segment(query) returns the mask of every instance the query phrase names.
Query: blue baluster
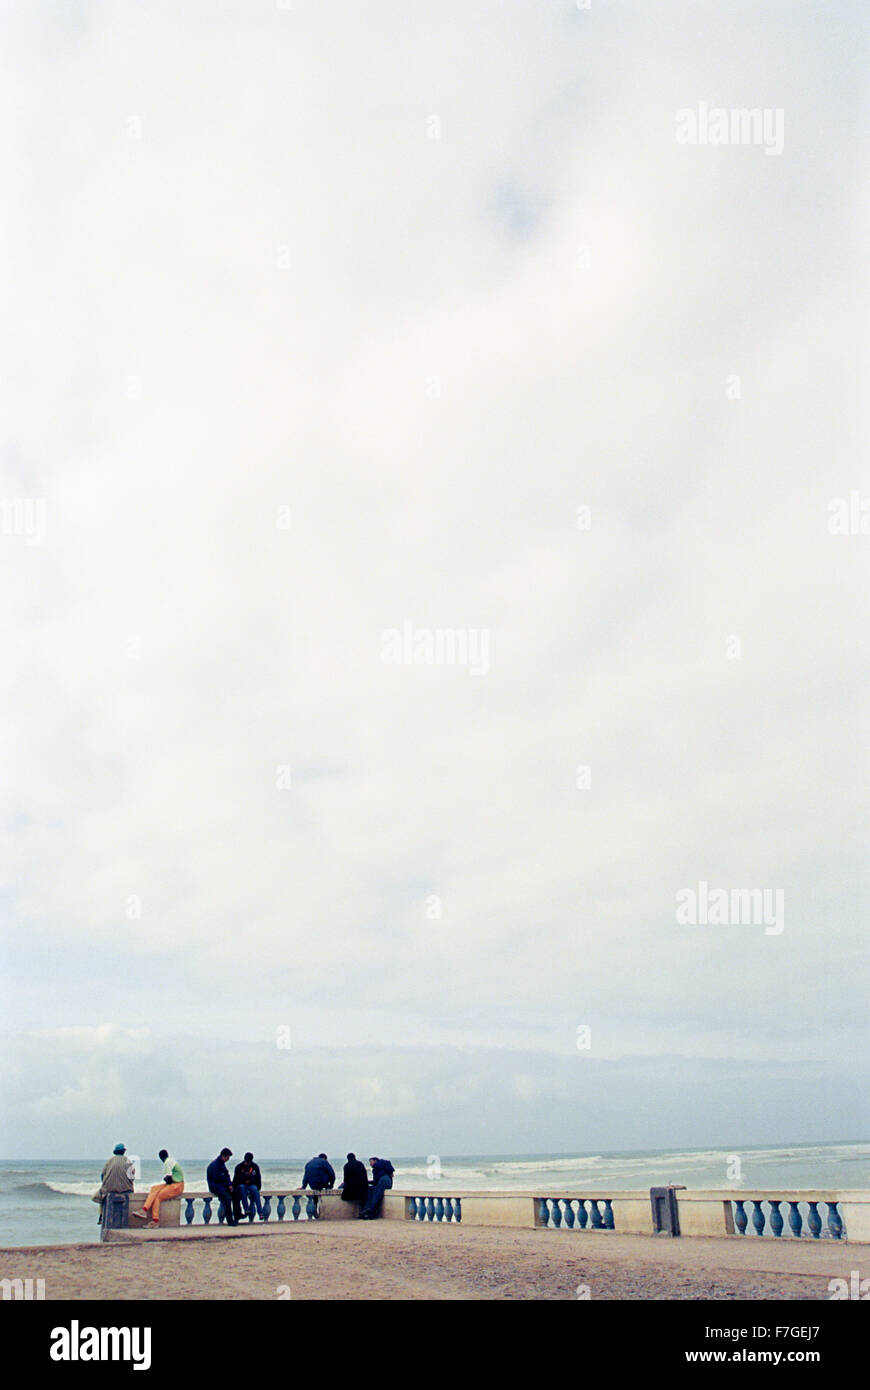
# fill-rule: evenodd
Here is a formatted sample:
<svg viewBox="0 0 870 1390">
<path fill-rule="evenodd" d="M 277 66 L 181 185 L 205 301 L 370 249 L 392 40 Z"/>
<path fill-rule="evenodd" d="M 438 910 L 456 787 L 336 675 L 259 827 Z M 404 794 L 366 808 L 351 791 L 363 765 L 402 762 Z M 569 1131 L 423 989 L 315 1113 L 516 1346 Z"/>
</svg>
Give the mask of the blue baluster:
<svg viewBox="0 0 870 1390">
<path fill-rule="evenodd" d="M 306 1216 L 308 1220 L 315 1220 L 317 1216 L 317 1205 L 315 1195 L 314 1197 L 313 1193 L 308 1195 L 306 1206 Z"/>
<path fill-rule="evenodd" d="M 838 1211 L 837 1201 L 825 1203 L 828 1207 L 828 1229 L 832 1238 L 838 1240 L 842 1238 L 842 1230 L 843 1232 L 842 1220 Z"/>
<path fill-rule="evenodd" d="M 462 1216 L 461 1209 L 461 1199 L 457 1197 L 453 1199 L 454 1213 L 456 1223 L 461 1223 Z"/>
<path fill-rule="evenodd" d="M 292 1210 L 292 1218 L 294 1221 L 298 1221 L 300 1217 L 301 1205 L 300 1195 L 296 1192 L 293 1197 Z"/>
<path fill-rule="evenodd" d="M 586 1199 L 578 1199 L 578 1222 L 581 1229 L 586 1229 L 589 1217 L 586 1208 Z"/>
<path fill-rule="evenodd" d="M 551 1203 L 552 1208 L 553 1224 L 556 1229 L 560 1229 L 562 1222 L 562 1211 L 559 1199 L 553 1199 Z"/>
<path fill-rule="evenodd" d="M 808 1201 L 809 1211 L 807 1221 L 811 1234 L 814 1239 L 819 1239 L 822 1227 L 822 1221 L 817 1209 L 817 1201 Z"/>
<path fill-rule="evenodd" d="M 444 1198 L 445 1219 L 448 1224 L 452 1222 L 453 1218 L 453 1199 L 449 1197 Z"/>
<path fill-rule="evenodd" d="M 262 1203 L 263 1211 L 263 1221 L 267 1223 L 271 1215 L 271 1194 L 264 1194 Z"/>
<path fill-rule="evenodd" d="M 788 1216 L 789 1225 L 795 1238 L 801 1239 L 803 1219 L 799 1209 L 799 1205 L 797 1201 L 789 1201 L 789 1206 L 790 1210 Z"/>
<path fill-rule="evenodd" d="M 770 1223 L 774 1236 L 778 1238 L 781 1237 L 784 1223 L 780 1208 L 781 1200 L 770 1200 L 771 1213 L 770 1216 Z"/>
<path fill-rule="evenodd" d="M 434 1214 L 436 1222 L 440 1222 L 443 1220 L 444 1210 L 442 1198 L 439 1196 L 435 1198 L 434 1205 Z"/>
<path fill-rule="evenodd" d="M 752 1199 L 754 1209 L 752 1213 L 752 1222 L 758 1236 L 762 1236 L 764 1232 L 765 1222 L 765 1215 L 762 1209 L 762 1204 L 761 1200 Z"/>
<path fill-rule="evenodd" d="M 565 1223 L 568 1229 L 573 1229 L 575 1222 L 575 1217 L 571 1199 L 564 1199 L 564 1217 Z"/>
<path fill-rule="evenodd" d="M 546 1198 L 539 1198 L 539 1218 L 540 1226 L 544 1228 L 548 1227 L 549 1223 L 549 1206 Z"/>
<path fill-rule="evenodd" d="M 740 1235 L 745 1235 L 748 1222 L 748 1217 L 744 1209 L 744 1203 L 745 1199 L 735 1199 L 735 1206 L 734 1223 Z"/>
<path fill-rule="evenodd" d="M 203 1219 L 205 1224 L 207 1224 L 211 1221 L 212 1215 L 212 1209 L 211 1205 L 213 1200 L 211 1196 L 206 1196 L 203 1200 Z"/>
<path fill-rule="evenodd" d="M 604 1215 L 604 1225 L 605 1229 L 614 1230 L 615 1226 L 614 1216 L 612 1208 L 612 1199 L 604 1199 L 605 1212 Z"/>
<path fill-rule="evenodd" d="M 603 1222 L 597 1199 L 590 1199 L 590 1208 L 591 1222 L 593 1229 L 603 1229 Z"/>
<path fill-rule="evenodd" d="M 194 1217 L 194 1199 L 191 1197 L 186 1197 L 185 1200 L 186 1204 L 185 1215 L 185 1220 L 188 1225 L 192 1224 Z"/>
<path fill-rule="evenodd" d="M 277 1215 L 279 1222 L 284 1221 L 286 1210 L 285 1199 L 285 1195 L 279 1193 L 277 1203 Z M 253 1221 L 253 1214 L 251 1218 Z"/>
<path fill-rule="evenodd" d="M 427 1196 L 425 1200 L 426 1218 L 430 1223 L 434 1221 L 434 1203 L 431 1196 Z"/>
</svg>

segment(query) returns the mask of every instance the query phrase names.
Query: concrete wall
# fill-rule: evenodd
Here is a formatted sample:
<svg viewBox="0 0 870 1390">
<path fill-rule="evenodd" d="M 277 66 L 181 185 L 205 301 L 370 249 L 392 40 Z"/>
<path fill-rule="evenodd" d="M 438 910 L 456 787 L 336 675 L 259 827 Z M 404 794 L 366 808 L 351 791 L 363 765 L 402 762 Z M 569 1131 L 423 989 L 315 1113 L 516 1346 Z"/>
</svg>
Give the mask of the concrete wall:
<svg viewBox="0 0 870 1390">
<path fill-rule="evenodd" d="M 781 1200 L 785 1226 L 782 1240 L 793 1239 L 788 1228 L 787 1201 L 818 1201 L 823 1227 L 827 1231 L 827 1201 L 837 1202 L 844 1229 L 844 1237 L 850 1241 L 870 1243 L 870 1190 L 794 1190 L 790 1192 L 724 1189 L 720 1190 L 677 1190 L 681 1236 L 726 1236 L 748 1240 L 758 1239 L 750 1223 L 746 1235 L 742 1237 L 734 1231 L 732 1202 L 741 1197 L 749 1214 L 752 1200 Z M 414 1196 L 448 1196 L 462 1199 L 462 1225 L 533 1229 L 541 1223 L 537 1195 L 601 1200 L 602 1192 L 578 1191 L 553 1194 L 466 1191 L 444 1187 L 426 1192 L 415 1191 Z M 613 1192 L 611 1199 L 616 1234 L 653 1234 L 649 1192 L 644 1189 L 627 1192 Z M 320 1194 L 320 1220 L 351 1220 L 357 1216 L 357 1203 L 344 1203 L 338 1193 L 328 1192 Z M 410 1194 L 393 1189 L 384 1194 L 382 1219 L 400 1221 L 408 1220 Z M 163 1201 L 160 1213 L 160 1226 L 183 1226 L 184 1197 Z M 130 1210 L 140 1209 L 148 1191 L 139 1189 L 131 1197 Z M 575 1226 L 577 1236 L 607 1236 L 589 1226 L 584 1232 Z M 185 1196 L 201 1197 L 208 1194 L 201 1188 L 187 1188 Z M 763 1239 L 774 1239 L 769 1227 L 769 1209 L 765 1208 L 767 1224 Z M 288 1212 L 294 1193 L 285 1194 L 288 1211 L 285 1224 L 293 1225 Z M 202 1206 L 197 1202 L 195 1224 L 202 1226 Z M 212 1224 L 217 1225 L 218 1199 L 212 1203 Z M 271 1224 L 277 1220 L 273 1193 Z M 811 1239 L 804 1219 L 803 1239 Z M 131 1219 L 131 1229 L 145 1226 Z"/>
</svg>

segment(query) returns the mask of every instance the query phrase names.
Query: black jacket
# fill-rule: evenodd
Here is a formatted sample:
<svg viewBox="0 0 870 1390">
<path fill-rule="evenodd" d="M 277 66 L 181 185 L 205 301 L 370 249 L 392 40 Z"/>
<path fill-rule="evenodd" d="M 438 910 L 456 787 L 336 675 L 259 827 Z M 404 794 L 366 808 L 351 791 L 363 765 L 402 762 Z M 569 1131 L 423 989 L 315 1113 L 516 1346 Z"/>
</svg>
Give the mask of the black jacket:
<svg viewBox="0 0 870 1390">
<path fill-rule="evenodd" d="M 366 1201 L 368 1193 L 368 1175 L 364 1164 L 359 1160 L 351 1160 L 345 1164 L 343 1172 L 343 1182 L 342 1199 L 347 1201 L 354 1200 Z"/>
<path fill-rule="evenodd" d="M 335 1173 L 328 1161 L 318 1156 L 309 1160 L 305 1168 L 301 1185 L 303 1189 L 309 1187 L 314 1191 L 332 1188 L 335 1180 Z"/>
<path fill-rule="evenodd" d="M 255 1187 L 259 1191 L 262 1186 L 261 1172 L 258 1165 L 254 1162 L 241 1161 L 235 1168 L 233 1176 L 233 1185 L 237 1186 L 241 1184 Z"/>
<path fill-rule="evenodd" d="M 227 1188 L 231 1187 L 230 1176 L 225 1162 L 220 1156 L 209 1164 L 207 1170 L 207 1182 L 210 1190 Z"/>
<path fill-rule="evenodd" d="M 390 1161 L 386 1159 L 378 1158 L 372 1166 L 372 1181 L 376 1183 L 382 1177 L 392 1177 L 395 1171 Z"/>
</svg>

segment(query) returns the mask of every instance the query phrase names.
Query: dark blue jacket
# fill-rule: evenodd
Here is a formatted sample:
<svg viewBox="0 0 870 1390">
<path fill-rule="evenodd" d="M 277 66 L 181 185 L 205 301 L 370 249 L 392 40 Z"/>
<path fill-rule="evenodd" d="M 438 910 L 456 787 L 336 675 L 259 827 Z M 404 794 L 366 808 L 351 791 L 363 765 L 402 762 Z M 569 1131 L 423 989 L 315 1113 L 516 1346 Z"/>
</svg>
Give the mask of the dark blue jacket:
<svg viewBox="0 0 870 1390">
<path fill-rule="evenodd" d="M 372 1179 L 375 1184 L 380 1178 L 386 1176 L 392 1177 L 395 1171 L 390 1161 L 385 1159 L 377 1158 L 372 1166 Z"/>
<path fill-rule="evenodd" d="M 334 1186 L 335 1173 L 328 1161 L 319 1157 L 315 1157 L 308 1161 L 305 1168 L 301 1185 L 303 1189 L 309 1187 L 313 1190 L 320 1190 Z"/>
<path fill-rule="evenodd" d="M 219 1188 L 229 1188 L 231 1184 L 230 1176 L 225 1161 L 220 1157 L 218 1157 L 207 1166 L 207 1181 L 210 1191 Z"/>
</svg>

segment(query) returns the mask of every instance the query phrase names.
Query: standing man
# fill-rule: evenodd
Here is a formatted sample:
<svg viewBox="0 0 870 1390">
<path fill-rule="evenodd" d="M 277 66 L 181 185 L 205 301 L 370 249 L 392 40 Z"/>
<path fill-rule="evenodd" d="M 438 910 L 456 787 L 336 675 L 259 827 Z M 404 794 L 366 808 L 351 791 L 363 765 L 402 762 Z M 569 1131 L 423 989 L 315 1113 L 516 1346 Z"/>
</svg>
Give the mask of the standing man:
<svg viewBox="0 0 870 1390">
<path fill-rule="evenodd" d="M 245 1152 L 243 1161 L 235 1168 L 233 1176 L 233 1199 L 234 1213 L 238 1221 L 244 1214 L 252 1222 L 254 1218 L 254 1208 L 262 1221 L 263 1213 L 260 1194 L 262 1184 L 260 1168 L 254 1160 L 253 1152 Z"/>
<path fill-rule="evenodd" d="M 232 1186 L 226 1160 L 232 1156 L 232 1151 L 226 1147 L 221 1150 L 219 1156 L 208 1165 L 206 1177 L 209 1191 L 219 1198 L 220 1204 L 223 1208 L 227 1225 L 232 1226 L 238 1224 L 233 1212 Z"/>
<path fill-rule="evenodd" d="M 343 1182 L 341 1196 L 343 1201 L 357 1201 L 364 1207 L 368 1194 L 368 1175 L 364 1164 L 358 1160 L 353 1152 L 349 1152 L 343 1171 Z"/>
<path fill-rule="evenodd" d="M 335 1179 L 335 1173 L 325 1153 L 321 1153 L 306 1163 L 301 1186 L 303 1190 L 309 1187 L 315 1192 L 331 1189 L 334 1185 Z"/>
<path fill-rule="evenodd" d="M 134 1218 L 147 1222 L 150 1211 L 154 1227 L 159 1225 L 160 1204 L 164 1200 L 181 1195 L 184 1189 L 184 1175 L 181 1166 L 165 1149 L 161 1149 L 158 1156 L 164 1163 L 164 1174 L 161 1182 L 152 1186 L 142 1209 L 131 1213 Z"/>
<path fill-rule="evenodd" d="M 379 1215 L 385 1191 L 393 1187 L 392 1179 L 395 1170 L 389 1160 L 374 1156 L 369 1159 L 372 1170 L 372 1185 L 366 1205 L 360 1214 L 361 1219 L 374 1219 Z"/>
</svg>

